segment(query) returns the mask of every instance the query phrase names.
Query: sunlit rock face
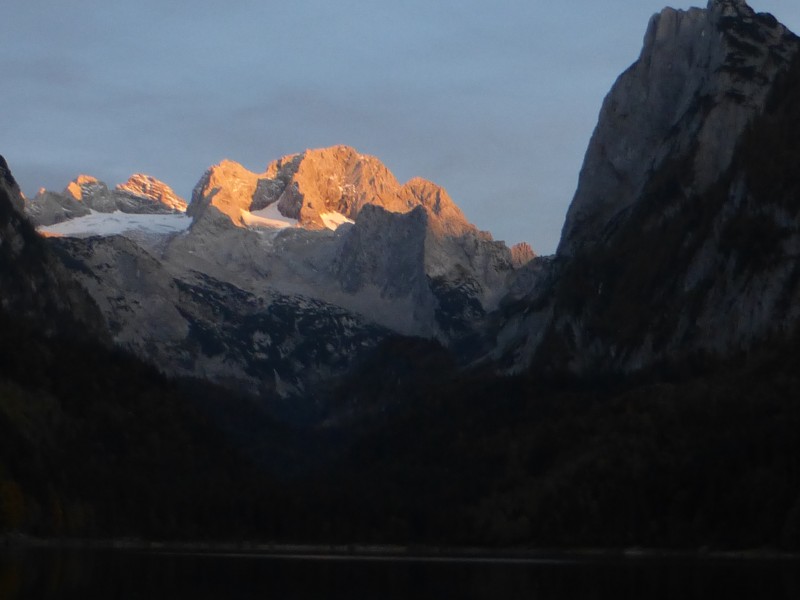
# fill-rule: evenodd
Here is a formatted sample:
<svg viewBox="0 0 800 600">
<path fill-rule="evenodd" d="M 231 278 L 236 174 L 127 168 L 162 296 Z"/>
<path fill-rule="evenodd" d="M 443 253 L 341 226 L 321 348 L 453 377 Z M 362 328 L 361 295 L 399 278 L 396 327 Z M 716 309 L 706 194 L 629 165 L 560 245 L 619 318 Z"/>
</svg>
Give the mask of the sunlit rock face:
<svg viewBox="0 0 800 600">
<path fill-rule="evenodd" d="M 152 202 L 158 204 L 163 205 L 177 212 L 185 212 L 187 205 L 186 201 L 177 195 L 169 186 L 153 177 L 142 174 L 134 174 L 124 183 L 117 185 L 116 190 L 129 193 L 134 196 L 148 199 Z"/>
<path fill-rule="evenodd" d="M 365 205 L 378 206 L 389 212 L 404 213 L 422 205 L 428 212 L 432 230 L 441 235 L 459 235 L 476 231 L 443 188 L 417 177 L 402 186 L 394 176 L 377 158 L 360 154 L 355 149 L 345 146 L 311 150 L 281 158 L 269 164 L 265 172 L 257 174 L 232 161 L 226 160 L 210 168 L 197 185 L 193 193 L 189 214 L 195 217 L 205 214 L 208 207 L 214 207 L 238 226 L 258 226 L 258 221 L 250 216 L 272 207 L 274 217 L 292 220 L 295 225 L 311 230 L 335 229 L 344 222 L 354 222 Z"/>
<path fill-rule="evenodd" d="M 89 196 L 93 195 L 95 190 L 105 187 L 106 186 L 94 177 L 87 175 L 81 174 L 68 184 L 64 191 L 64 195 L 67 195 L 78 201 L 84 201 L 84 191 L 86 190 Z"/>
<path fill-rule="evenodd" d="M 274 199 L 282 211 L 309 228 L 320 228 L 324 226 L 321 215 L 325 213 L 339 213 L 352 220 L 356 219 L 364 205 L 373 204 L 391 212 L 408 212 L 414 205 L 399 197 L 400 185 L 386 167 L 374 157 L 361 155 L 351 148 L 343 146 L 337 146 L 284 157 L 270 164 L 265 172 L 268 178 L 279 183 L 268 201 Z"/>
<path fill-rule="evenodd" d="M 259 177 L 236 162 L 226 160 L 208 169 L 194 189 L 191 202 L 187 210 L 187 214 L 196 220 L 202 218 L 210 206 L 229 218 L 232 223 L 238 226 L 244 226 L 242 212 L 251 210 L 253 199 L 258 183 Z"/>
<path fill-rule="evenodd" d="M 665 10 L 651 19 L 639 60 L 620 76 L 604 103 L 588 151 L 555 260 L 535 260 L 520 271 L 512 290 L 517 307 L 507 315 L 495 357 L 512 370 L 528 368 L 589 374 L 648 369 L 666 363 L 712 360 L 746 350 L 756 343 L 784 337 L 800 323 L 800 272 L 795 268 L 800 250 L 800 194 L 794 177 L 800 157 L 796 140 L 800 132 L 800 57 L 798 39 L 770 15 L 756 13 L 743 1 L 715 0 L 705 9 Z M 540 269 L 537 278 L 525 279 L 535 269 Z"/>
</svg>

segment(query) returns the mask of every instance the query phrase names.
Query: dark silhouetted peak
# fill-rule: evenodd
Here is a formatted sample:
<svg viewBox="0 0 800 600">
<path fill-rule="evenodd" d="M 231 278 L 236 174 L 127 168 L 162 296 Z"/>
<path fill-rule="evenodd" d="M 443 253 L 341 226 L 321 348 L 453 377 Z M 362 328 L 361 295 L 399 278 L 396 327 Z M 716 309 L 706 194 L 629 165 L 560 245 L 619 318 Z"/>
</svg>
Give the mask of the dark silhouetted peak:
<svg viewBox="0 0 800 600">
<path fill-rule="evenodd" d="M 0 176 L 7 187 L 10 188 L 18 187 L 17 183 L 11 172 L 7 162 L 5 158 L 0 154 Z"/>
<path fill-rule="evenodd" d="M 83 288 L 78 285 L 60 262 L 56 260 L 43 239 L 38 236 L 23 214 L 23 200 L 15 180 L 5 160 L 0 157 L 0 291 L 0 318 L 9 320 L 25 327 L 33 327 L 40 334 L 47 336 L 63 333 L 76 336 L 95 335 L 104 339 L 103 321 L 97 307 Z"/>
<path fill-rule="evenodd" d="M 7 162 L 4 157 L 0 155 L 0 182 L 7 191 L 7 197 L 14 209 L 21 213 L 24 211 L 24 200 L 19 187 L 11 171 Z"/>
</svg>

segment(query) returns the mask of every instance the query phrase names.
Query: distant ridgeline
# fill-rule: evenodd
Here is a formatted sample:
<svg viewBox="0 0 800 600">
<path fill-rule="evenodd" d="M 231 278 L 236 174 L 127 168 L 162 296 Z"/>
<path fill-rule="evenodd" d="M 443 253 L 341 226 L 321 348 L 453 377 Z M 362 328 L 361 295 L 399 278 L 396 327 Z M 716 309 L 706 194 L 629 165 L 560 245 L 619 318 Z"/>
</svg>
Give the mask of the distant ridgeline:
<svg viewBox="0 0 800 600">
<path fill-rule="evenodd" d="M 604 103 L 555 256 L 537 258 L 526 244 L 510 248 L 472 226 L 442 188 L 418 178 L 401 185 L 379 161 L 343 146 L 284 156 L 258 175 L 228 160 L 207 170 L 187 204 L 162 182 L 140 174 L 115 189 L 82 175 L 60 193 L 44 191 L 25 201 L 3 160 L 0 167 L 0 531 L 55 536 L 330 542 L 376 542 L 445 545 L 800 549 L 800 175 L 800 43 L 773 16 L 755 13 L 743 1 L 714 0 L 704 9 L 664 10 L 650 21 L 641 56 L 617 81 Z"/>
</svg>

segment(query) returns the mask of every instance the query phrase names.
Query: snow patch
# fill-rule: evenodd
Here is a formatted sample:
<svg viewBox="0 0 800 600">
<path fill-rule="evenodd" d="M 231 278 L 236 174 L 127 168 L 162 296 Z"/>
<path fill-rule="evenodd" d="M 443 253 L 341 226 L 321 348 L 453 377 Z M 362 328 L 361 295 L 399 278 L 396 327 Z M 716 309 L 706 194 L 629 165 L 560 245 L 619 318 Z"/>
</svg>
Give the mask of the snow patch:
<svg viewBox="0 0 800 600">
<path fill-rule="evenodd" d="M 112 213 L 103 213 L 92 210 L 91 214 L 56 224 L 38 228 L 39 232 L 46 236 L 79 237 L 122 235 L 127 232 L 136 231 L 153 234 L 168 234 L 185 231 L 191 225 L 192 219 L 184 214 L 133 214 L 116 211 Z"/>
<path fill-rule="evenodd" d="M 328 212 L 326 213 L 319 213 L 325 227 L 331 230 L 336 230 L 340 226 L 346 223 L 353 223 L 355 222 L 339 212 Z"/>
<path fill-rule="evenodd" d="M 297 220 L 286 217 L 278 211 L 277 201 L 263 209 L 251 212 L 242 210 L 241 215 L 242 222 L 248 227 L 255 228 L 267 228 L 280 229 L 297 226 Z"/>
</svg>

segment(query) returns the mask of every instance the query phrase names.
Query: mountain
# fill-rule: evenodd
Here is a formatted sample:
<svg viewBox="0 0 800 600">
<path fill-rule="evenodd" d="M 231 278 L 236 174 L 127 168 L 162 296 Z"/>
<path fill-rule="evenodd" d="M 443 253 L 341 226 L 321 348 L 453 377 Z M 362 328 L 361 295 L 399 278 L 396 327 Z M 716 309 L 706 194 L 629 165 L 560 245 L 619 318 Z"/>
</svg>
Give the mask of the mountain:
<svg viewBox="0 0 800 600">
<path fill-rule="evenodd" d="M 704 193 L 730 167 L 739 139 L 756 116 L 763 113 L 776 80 L 785 73 L 797 51 L 797 38 L 770 15 L 756 13 L 742 0 L 711 0 L 706 10 L 692 9 L 685 11 L 666 9 L 652 18 L 648 27 L 640 57 L 616 82 L 602 107 L 598 124 L 589 145 L 575 197 L 569 209 L 558 251 L 559 256 L 573 256 L 604 242 L 608 235 L 642 198 L 655 175 L 671 162 L 682 161 L 682 186 L 690 193 Z"/>
<path fill-rule="evenodd" d="M 456 236 L 476 231 L 442 188 L 421 179 L 414 179 L 401 186 L 389 170 L 375 157 L 360 154 L 354 149 L 343 145 L 283 157 L 269 164 L 265 172 L 257 175 L 230 161 L 225 161 L 209 169 L 195 188 L 190 213 L 195 215 L 212 206 L 228 216 L 236 225 L 258 225 L 258 220 L 242 213 L 263 211 L 273 204 L 281 217 L 294 220 L 305 229 L 333 229 L 345 222 L 354 222 L 365 205 L 374 205 L 393 213 L 405 213 L 417 206 L 425 206 L 436 233 Z"/>
<path fill-rule="evenodd" d="M 98 323 L 101 319 L 96 306 L 84 289 L 74 281 L 67 269 L 47 250 L 44 243 L 23 215 L 24 200 L 19 188 L 4 158 L 0 157 L 0 289 L 2 293 L 0 300 L 0 316 L 5 320 L 18 320 L 37 324 L 46 336 L 62 334 L 88 334 L 101 339 L 107 339 L 105 331 Z"/>
<path fill-rule="evenodd" d="M 509 296 L 496 357 L 511 371 L 529 368 L 578 374 L 633 372 L 668 363 L 726 358 L 757 343 L 792 334 L 800 315 L 800 275 L 797 270 L 799 198 L 791 172 L 799 157 L 788 137 L 797 131 L 798 38 L 768 14 L 757 14 L 742 1 L 714 0 L 705 9 L 665 10 L 651 19 L 639 59 L 616 82 L 603 105 L 555 256 L 530 267 Z"/>
<path fill-rule="evenodd" d="M 311 410 L 310 398 L 325 394 L 331 382 L 346 375 L 389 335 L 410 335 L 439 340 L 466 362 L 487 350 L 483 319 L 497 307 L 511 274 L 534 255 L 527 245 L 510 250 L 470 224 L 442 187 L 415 178 L 402 186 L 379 160 L 341 145 L 285 157 L 273 162 L 259 175 L 229 160 L 209 168 L 196 186 L 185 214 L 165 214 L 160 198 L 171 197 L 166 186 L 138 176 L 113 191 L 93 178 L 79 177 L 62 194 L 42 193 L 26 207 L 59 255 L 94 298 L 116 342 L 171 375 L 198 377 L 263 397 L 294 398 Z M 55 198 L 67 220 L 52 224 L 36 206 Z M 78 205 L 91 207 L 93 214 L 66 211 Z"/>
<path fill-rule="evenodd" d="M 149 176 L 135 173 L 128 181 L 111 190 L 102 182 L 91 176 L 80 175 L 68 184 L 62 194 L 42 189 L 32 200 L 26 200 L 24 204 L 25 213 L 35 225 L 45 228 L 84 217 L 90 223 L 92 213 L 114 213 L 118 211 L 127 214 L 168 214 L 186 212 L 186 202 L 175 194 L 169 186 Z M 53 232 L 60 233 L 57 227 Z"/>
</svg>

